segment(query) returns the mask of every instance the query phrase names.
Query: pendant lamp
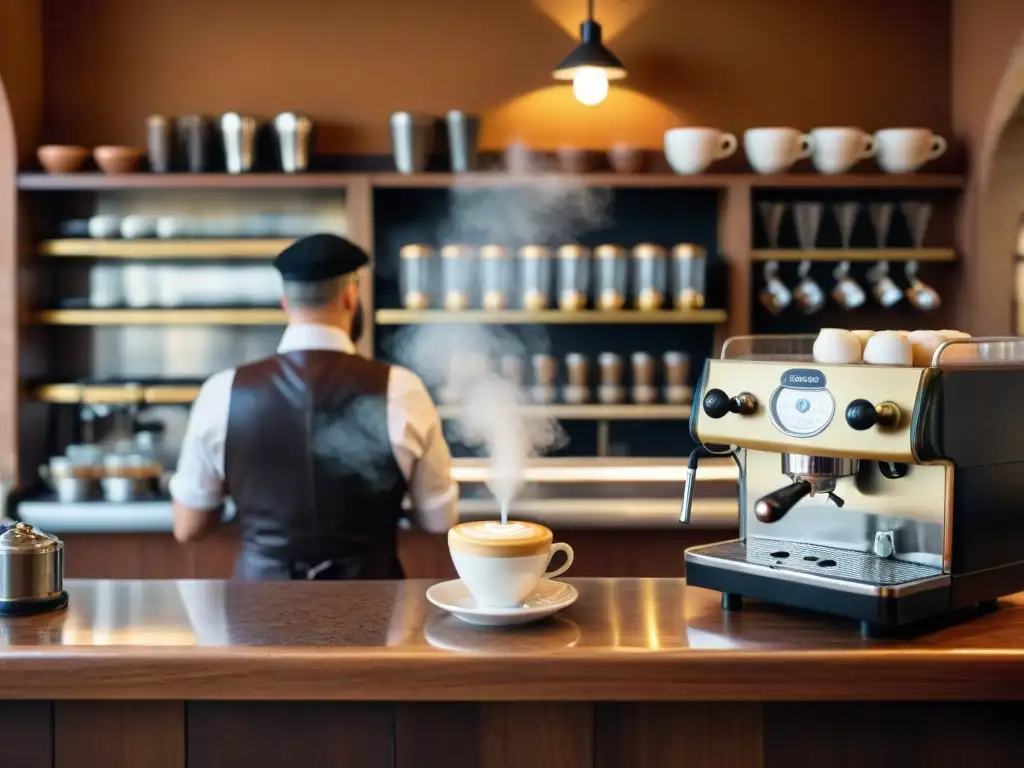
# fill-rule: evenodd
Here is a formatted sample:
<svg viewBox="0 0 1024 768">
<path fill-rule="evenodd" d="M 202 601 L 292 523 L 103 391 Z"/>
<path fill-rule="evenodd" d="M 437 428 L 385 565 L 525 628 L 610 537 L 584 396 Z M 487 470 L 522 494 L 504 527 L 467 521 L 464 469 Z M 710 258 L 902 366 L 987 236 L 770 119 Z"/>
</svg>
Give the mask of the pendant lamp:
<svg viewBox="0 0 1024 768">
<path fill-rule="evenodd" d="M 601 27 L 594 19 L 594 0 L 588 0 L 588 18 L 580 26 L 580 43 L 556 68 L 553 73 L 553 79 L 564 81 L 572 80 L 574 97 L 583 104 L 593 106 L 601 103 L 607 97 L 609 80 L 620 80 L 625 78 L 627 73 L 623 64 L 610 50 L 603 45 L 601 38 Z"/>
</svg>

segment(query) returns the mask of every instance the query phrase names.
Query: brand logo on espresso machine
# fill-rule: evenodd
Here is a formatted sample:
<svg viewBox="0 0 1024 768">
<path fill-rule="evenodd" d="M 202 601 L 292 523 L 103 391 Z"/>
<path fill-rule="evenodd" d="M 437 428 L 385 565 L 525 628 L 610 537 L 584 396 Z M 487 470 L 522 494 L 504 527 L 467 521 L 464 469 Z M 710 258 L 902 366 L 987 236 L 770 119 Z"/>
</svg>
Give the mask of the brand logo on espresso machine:
<svg viewBox="0 0 1024 768">
<path fill-rule="evenodd" d="M 813 369 L 789 369 L 782 374 L 781 383 L 783 387 L 799 389 L 824 389 L 826 386 L 826 378 L 823 372 Z"/>
<path fill-rule="evenodd" d="M 826 375 L 817 369 L 787 369 L 781 376 L 781 386 L 775 390 L 770 399 L 768 411 L 771 422 L 782 433 L 795 438 L 809 438 L 821 433 L 830 424 L 835 412 L 835 402 L 826 388 Z"/>
</svg>

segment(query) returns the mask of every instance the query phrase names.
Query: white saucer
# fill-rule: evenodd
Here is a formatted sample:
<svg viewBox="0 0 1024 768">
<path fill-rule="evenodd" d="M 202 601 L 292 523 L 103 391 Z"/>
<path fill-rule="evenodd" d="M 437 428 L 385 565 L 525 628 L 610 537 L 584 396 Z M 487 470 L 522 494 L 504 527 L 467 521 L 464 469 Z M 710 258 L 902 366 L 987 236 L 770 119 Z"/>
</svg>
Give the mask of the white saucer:
<svg viewBox="0 0 1024 768">
<path fill-rule="evenodd" d="M 510 608 L 479 607 L 461 578 L 436 584 L 427 589 L 426 596 L 431 603 L 470 624 L 489 626 L 512 626 L 541 620 L 573 604 L 578 597 L 578 592 L 571 584 L 542 578 L 535 589 L 527 598 L 522 606 Z"/>
</svg>

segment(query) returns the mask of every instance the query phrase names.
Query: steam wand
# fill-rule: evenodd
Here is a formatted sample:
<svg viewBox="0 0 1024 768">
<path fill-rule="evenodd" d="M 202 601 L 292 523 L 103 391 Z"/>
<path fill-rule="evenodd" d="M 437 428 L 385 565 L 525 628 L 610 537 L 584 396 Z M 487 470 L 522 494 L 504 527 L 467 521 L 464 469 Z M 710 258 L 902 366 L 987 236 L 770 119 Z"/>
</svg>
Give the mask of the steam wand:
<svg viewBox="0 0 1024 768">
<path fill-rule="evenodd" d="M 695 479 L 698 461 L 702 458 L 713 456 L 730 456 L 734 461 L 742 474 L 743 469 L 737 453 L 736 446 L 712 444 L 711 445 L 701 444 L 691 451 L 688 460 L 685 484 L 680 516 L 680 522 L 687 525 L 690 521 L 693 496 L 695 489 Z"/>
</svg>

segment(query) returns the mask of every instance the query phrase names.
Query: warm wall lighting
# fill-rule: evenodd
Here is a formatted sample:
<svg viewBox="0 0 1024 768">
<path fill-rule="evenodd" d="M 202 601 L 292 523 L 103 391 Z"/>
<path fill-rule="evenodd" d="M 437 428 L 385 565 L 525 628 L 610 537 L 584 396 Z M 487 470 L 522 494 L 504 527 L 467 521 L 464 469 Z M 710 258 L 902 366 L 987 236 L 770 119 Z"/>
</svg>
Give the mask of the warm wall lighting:
<svg viewBox="0 0 1024 768">
<path fill-rule="evenodd" d="M 601 38 L 601 27 L 594 19 L 594 0 L 588 0 L 588 18 L 580 25 L 580 44 L 559 65 L 553 72 L 553 77 L 557 80 L 572 80 L 574 97 L 581 103 L 590 106 L 600 104 L 608 95 L 609 81 L 625 79 L 627 73 L 623 64 L 614 54 L 603 45 Z"/>
</svg>

